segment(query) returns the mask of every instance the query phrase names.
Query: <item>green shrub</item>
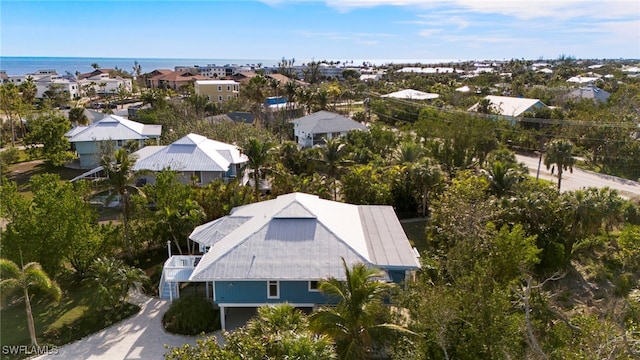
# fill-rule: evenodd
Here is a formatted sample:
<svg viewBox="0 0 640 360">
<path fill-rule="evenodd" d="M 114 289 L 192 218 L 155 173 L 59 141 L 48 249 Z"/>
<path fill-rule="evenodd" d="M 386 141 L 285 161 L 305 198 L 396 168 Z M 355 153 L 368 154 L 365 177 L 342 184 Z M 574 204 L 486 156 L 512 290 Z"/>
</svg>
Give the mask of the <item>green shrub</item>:
<svg viewBox="0 0 640 360">
<path fill-rule="evenodd" d="M 165 329 L 169 332 L 178 334 L 189 335 L 196 335 L 203 332 L 208 333 L 220 329 L 219 313 L 214 308 L 212 303 L 207 298 L 192 296 L 186 296 L 173 301 L 170 308 L 165 314 L 162 321 Z"/>
</svg>

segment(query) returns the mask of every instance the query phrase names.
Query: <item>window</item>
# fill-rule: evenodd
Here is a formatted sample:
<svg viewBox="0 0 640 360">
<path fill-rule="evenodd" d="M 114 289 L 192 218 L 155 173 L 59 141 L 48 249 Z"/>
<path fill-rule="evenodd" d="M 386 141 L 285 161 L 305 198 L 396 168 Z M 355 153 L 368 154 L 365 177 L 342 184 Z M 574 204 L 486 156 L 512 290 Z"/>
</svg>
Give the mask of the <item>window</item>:
<svg viewBox="0 0 640 360">
<path fill-rule="evenodd" d="M 308 288 L 309 292 L 318 292 L 319 290 L 318 286 L 319 282 L 317 281 L 309 281 L 308 284 Z"/>
<path fill-rule="evenodd" d="M 193 183 L 198 184 L 202 184 L 202 175 L 201 171 L 193 171 L 192 178 Z"/>
<path fill-rule="evenodd" d="M 268 281 L 268 289 L 267 298 L 270 299 L 278 299 L 279 297 L 279 281 Z"/>
<path fill-rule="evenodd" d="M 220 102 L 223 101 L 223 97 L 220 95 L 218 98 L 218 99 Z"/>
<path fill-rule="evenodd" d="M 123 140 L 116 140 L 116 147 L 118 148 L 122 147 L 124 143 L 123 144 Z"/>
<path fill-rule="evenodd" d="M 219 85 L 218 87 L 218 91 L 221 92 L 222 90 L 222 86 Z"/>
<path fill-rule="evenodd" d="M 232 90 L 230 89 L 230 85 L 227 86 L 227 91 L 228 91 Z"/>
</svg>

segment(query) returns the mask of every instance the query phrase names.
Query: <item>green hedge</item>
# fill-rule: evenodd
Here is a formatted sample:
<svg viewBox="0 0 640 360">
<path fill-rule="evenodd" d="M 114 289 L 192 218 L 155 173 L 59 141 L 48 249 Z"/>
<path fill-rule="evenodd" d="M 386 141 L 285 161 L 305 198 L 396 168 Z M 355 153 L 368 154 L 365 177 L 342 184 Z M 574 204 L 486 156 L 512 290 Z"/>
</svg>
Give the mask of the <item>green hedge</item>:
<svg viewBox="0 0 640 360">
<path fill-rule="evenodd" d="M 210 301 L 204 297 L 186 296 L 173 301 L 170 308 L 165 314 L 162 321 L 165 329 L 169 332 L 177 334 L 188 335 L 196 335 L 202 333 L 208 333 L 220 329 L 220 324 L 219 313 Z"/>
</svg>

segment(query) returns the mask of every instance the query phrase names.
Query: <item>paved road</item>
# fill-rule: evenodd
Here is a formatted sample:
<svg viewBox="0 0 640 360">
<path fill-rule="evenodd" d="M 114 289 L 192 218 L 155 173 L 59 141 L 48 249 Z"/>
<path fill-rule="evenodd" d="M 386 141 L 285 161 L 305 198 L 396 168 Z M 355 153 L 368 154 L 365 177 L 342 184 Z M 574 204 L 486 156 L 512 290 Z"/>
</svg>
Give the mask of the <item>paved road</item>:
<svg viewBox="0 0 640 360">
<path fill-rule="evenodd" d="M 617 190 L 620 195 L 625 198 L 636 197 L 640 197 L 640 182 L 628 180 L 612 176 L 592 172 L 574 168 L 572 173 L 565 171 L 562 176 L 561 191 L 568 191 L 591 187 L 595 187 L 602 188 L 607 187 Z M 516 155 L 518 162 L 524 162 L 530 170 L 530 175 L 535 177 L 538 167 L 539 157 Z M 553 175 L 542 162 L 540 169 L 540 178 L 556 182 L 557 184 L 557 170 Z"/>
<path fill-rule="evenodd" d="M 163 359 L 166 351 L 164 345 L 167 344 L 173 347 L 182 345 L 186 343 L 194 344 L 199 337 L 193 337 L 174 335 L 164 332 L 160 319 L 169 307 L 168 301 L 155 298 L 151 298 L 141 295 L 135 295 L 129 300 L 141 306 L 141 311 L 136 315 L 99 332 L 73 343 L 60 347 L 57 354 L 46 355 L 36 358 L 40 360 L 62 360 L 75 359 L 80 360 L 84 359 L 99 360 L 150 359 Z"/>
</svg>

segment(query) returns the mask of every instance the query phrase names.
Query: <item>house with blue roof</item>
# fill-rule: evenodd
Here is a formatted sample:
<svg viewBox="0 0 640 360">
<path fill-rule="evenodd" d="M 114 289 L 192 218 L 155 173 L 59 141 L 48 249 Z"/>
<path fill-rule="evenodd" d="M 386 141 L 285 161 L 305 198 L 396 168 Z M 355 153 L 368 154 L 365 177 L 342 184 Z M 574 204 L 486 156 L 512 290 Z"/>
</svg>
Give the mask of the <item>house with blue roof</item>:
<svg viewBox="0 0 640 360">
<path fill-rule="evenodd" d="M 268 304 L 287 302 L 297 307 L 310 308 L 332 302 L 318 290 L 318 282 L 329 277 L 344 279 L 342 259 L 350 266 L 360 262 L 384 272 L 381 281 L 401 283 L 420 267 L 417 251 L 411 246 L 392 207 L 375 205 L 354 205 L 322 199 L 317 196 L 301 193 L 291 193 L 269 200 L 234 208 L 229 215 L 199 226 L 190 234 L 190 239 L 198 243 L 203 254 L 191 256 L 173 256 L 165 263 L 159 289 L 161 297 L 173 299 L 179 296 L 179 283 L 184 282 L 205 282 L 208 295 L 220 309 L 222 327 L 224 328 L 226 310 L 234 308 L 253 308 Z"/>
</svg>

